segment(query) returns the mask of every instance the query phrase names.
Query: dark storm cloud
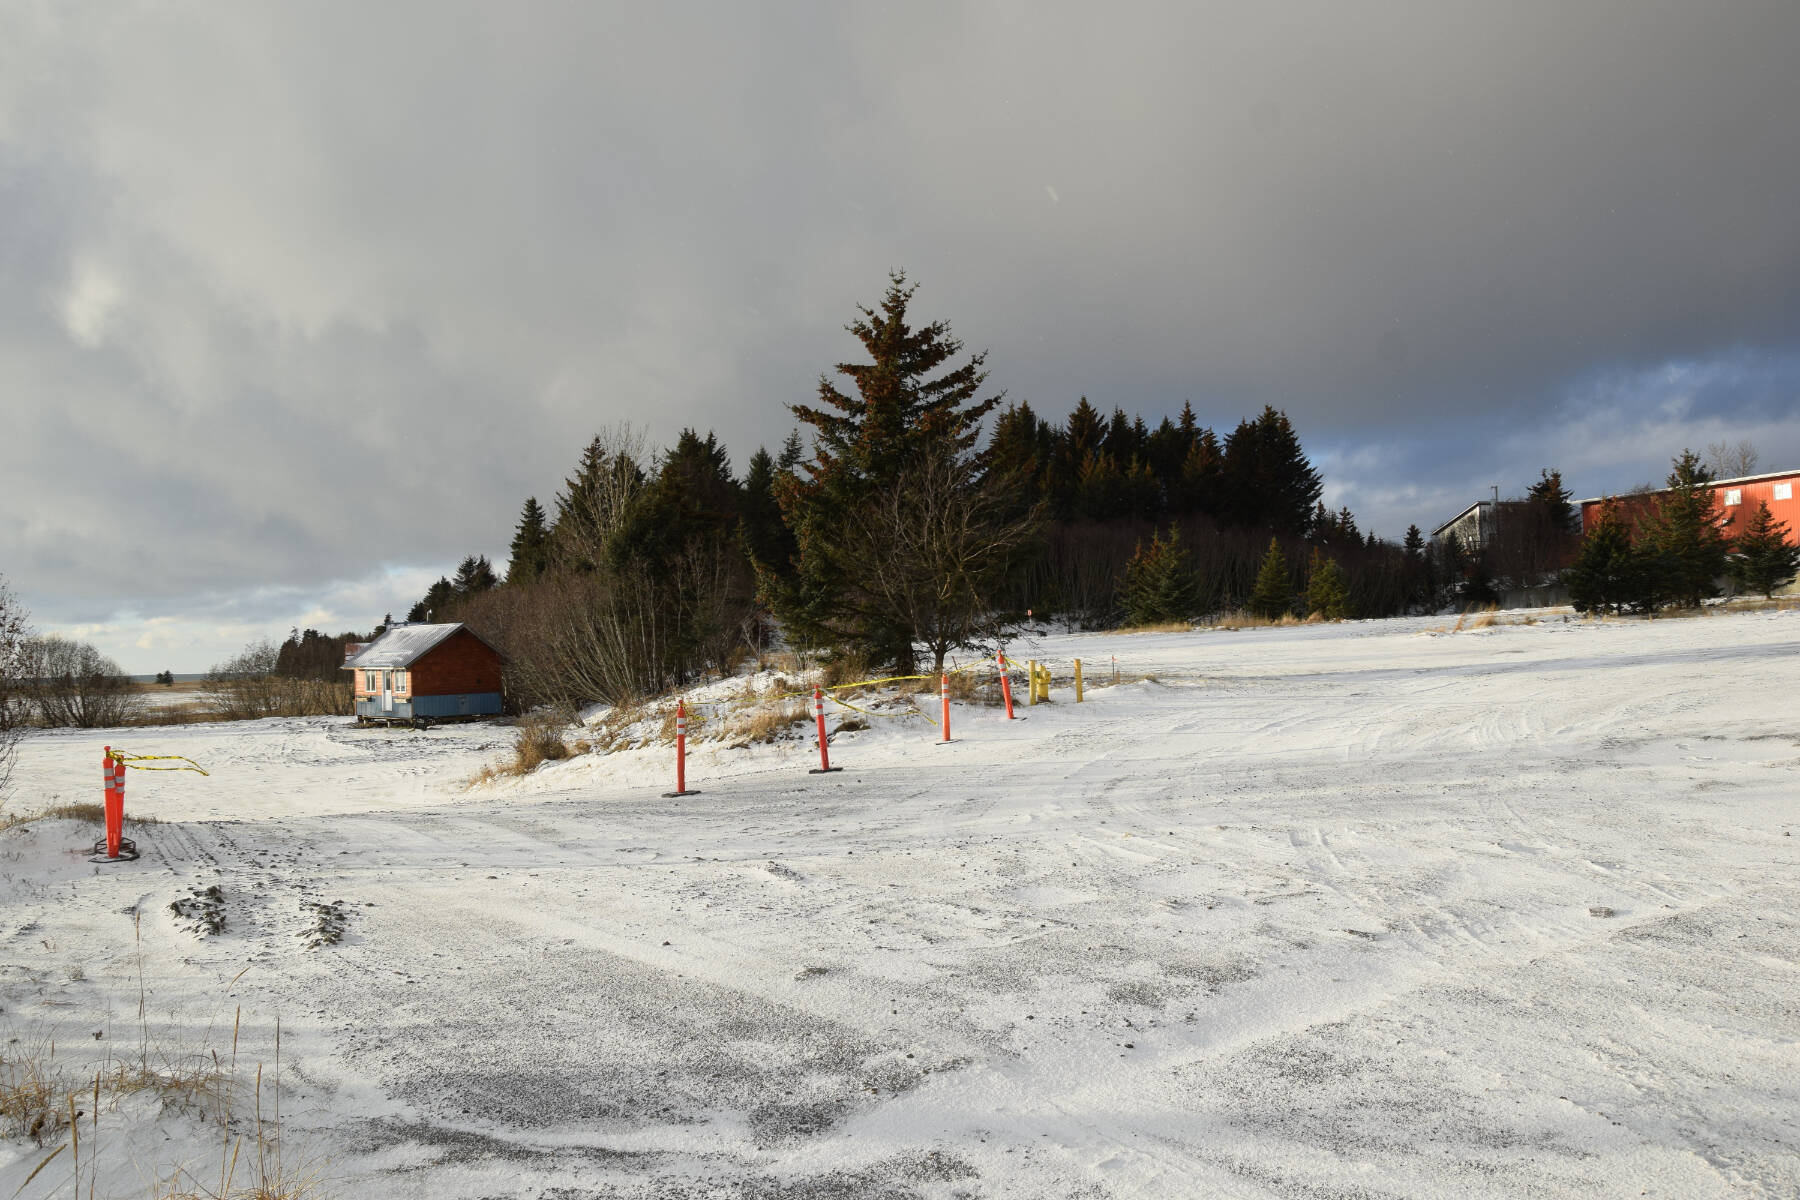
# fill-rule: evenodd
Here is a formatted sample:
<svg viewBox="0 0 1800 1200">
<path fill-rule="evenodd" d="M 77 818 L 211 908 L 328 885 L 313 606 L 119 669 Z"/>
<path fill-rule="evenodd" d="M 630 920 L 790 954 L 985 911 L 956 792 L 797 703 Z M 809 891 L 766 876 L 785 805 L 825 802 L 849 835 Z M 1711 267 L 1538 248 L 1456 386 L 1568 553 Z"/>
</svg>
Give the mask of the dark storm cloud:
<svg viewBox="0 0 1800 1200">
<path fill-rule="evenodd" d="M 1188 400 L 1220 426 L 1268 402 L 1292 412 L 1337 496 L 1386 533 L 1435 520 L 1481 480 L 1515 491 L 1551 462 L 1589 492 L 1660 474 L 1677 443 L 1753 434 L 1791 458 L 1800 324 L 1799 9 L 1792 5 L 895 6 L 458 6 L 0 6 L 0 468 L 8 482 L 0 564 L 46 622 L 83 622 L 100 610 L 201 625 L 223 610 L 281 621 L 337 579 L 350 603 L 389 605 L 381 563 L 437 569 L 472 549 L 500 554 L 523 496 L 547 498 L 593 430 L 629 418 L 666 441 L 684 424 L 716 427 L 741 460 L 788 430 L 784 409 L 851 348 L 840 327 L 898 265 L 924 284 L 919 305 L 990 355 L 994 384 L 1060 417 L 1080 394 L 1156 417 Z"/>
</svg>

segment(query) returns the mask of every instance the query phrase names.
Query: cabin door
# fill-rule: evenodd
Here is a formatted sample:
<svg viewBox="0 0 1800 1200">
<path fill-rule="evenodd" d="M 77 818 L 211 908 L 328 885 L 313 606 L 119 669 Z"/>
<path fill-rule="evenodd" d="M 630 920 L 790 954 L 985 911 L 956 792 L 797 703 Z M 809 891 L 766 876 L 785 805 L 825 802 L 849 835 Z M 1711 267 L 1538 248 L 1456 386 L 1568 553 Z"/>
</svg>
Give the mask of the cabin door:
<svg viewBox="0 0 1800 1200">
<path fill-rule="evenodd" d="M 384 712 L 391 713 L 393 708 L 392 672 L 382 672 L 382 707 Z"/>
</svg>

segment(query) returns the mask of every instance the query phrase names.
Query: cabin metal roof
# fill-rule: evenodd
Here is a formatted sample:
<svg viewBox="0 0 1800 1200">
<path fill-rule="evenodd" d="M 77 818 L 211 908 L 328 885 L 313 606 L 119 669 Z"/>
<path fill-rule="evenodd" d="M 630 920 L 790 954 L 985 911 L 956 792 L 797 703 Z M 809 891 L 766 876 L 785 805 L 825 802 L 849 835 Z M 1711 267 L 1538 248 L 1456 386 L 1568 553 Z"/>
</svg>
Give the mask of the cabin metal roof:
<svg viewBox="0 0 1800 1200">
<path fill-rule="evenodd" d="M 461 622 L 442 624 L 408 624 L 394 626 L 343 665 L 345 669 L 376 668 L 401 669 L 406 668 L 465 626 Z M 488 644 L 471 631 L 471 635 Z"/>
</svg>

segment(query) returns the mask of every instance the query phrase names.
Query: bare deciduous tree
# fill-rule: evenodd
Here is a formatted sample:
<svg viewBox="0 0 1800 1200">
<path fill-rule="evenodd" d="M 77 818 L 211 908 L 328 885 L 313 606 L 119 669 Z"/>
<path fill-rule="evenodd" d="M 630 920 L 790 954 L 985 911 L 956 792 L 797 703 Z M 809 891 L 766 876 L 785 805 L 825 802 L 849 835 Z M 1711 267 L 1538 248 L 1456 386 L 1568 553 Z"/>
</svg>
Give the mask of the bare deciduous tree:
<svg viewBox="0 0 1800 1200">
<path fill-rule="evenodd" d="M 1709 444 L 1704 460 L 1706 467 L 1716 479 L 1736 478 L 1753 473 L 1759 459 L 1759 453 L 1751 440 L 1744 439 L 1732 445 L 1722 441 Z"/>
<path fill-rule="evenodd" d="M 557 516 L 552 532 L 555 555 L 564 563 L 591 568 L 605 563 L 611 538 L 626 518 L 632 504 L 646 483 L 643 468 L 651 453 L 644 433 L 628 423 L 621 423 L 596 435 L 585 449 L 577 472 L 557 498 Z"/>
<path fill-rule="evenodd" d="M 247 645 L 238 655 L 211 668 L 201 686 L 209 709 L 223 720 L 248 720 L 276 716 L 348 715 L 354 709 L 351 688 L 343 678 L 298 677 L 279 673 L 279 649 L 267 638 Z"/>
<path fill-rule="evenodd" d="M 121 726 L 136 716 L 142 704 L 137 688 L 114 661 L 104 656 L 93 645 L 52 635 L 33 639 L 27 645 L 24 675 L 31 680 L 31 689 L 41 723 L 53 727 L 95 728 Z"/>
<path fill-rule="evenodd" d="M 28 679 L 24 674 L 28 646 L 31 640 L 27 613 L 0 576 L 0 796 L 4 795 L 16 764 L 18 744 L 29 723 L 31 710 L 28 692 Z"/>
<path fill-rule="evenodd" d="M 988 621 L 995 588 L 1022 551 L 1036 541 L 1041 514 L 1009 515 L 1009 501 L 980 486 L 972 463 L 952 448 L 946 447 L 915 459 L 877 500 L 847 518 L 856 540 L 843 559 L 851 585 L 851 602 L 906 630 L 933 655 L 933 673 L 939 673 L 950 649 L 972 645 Z"/>
</svg>

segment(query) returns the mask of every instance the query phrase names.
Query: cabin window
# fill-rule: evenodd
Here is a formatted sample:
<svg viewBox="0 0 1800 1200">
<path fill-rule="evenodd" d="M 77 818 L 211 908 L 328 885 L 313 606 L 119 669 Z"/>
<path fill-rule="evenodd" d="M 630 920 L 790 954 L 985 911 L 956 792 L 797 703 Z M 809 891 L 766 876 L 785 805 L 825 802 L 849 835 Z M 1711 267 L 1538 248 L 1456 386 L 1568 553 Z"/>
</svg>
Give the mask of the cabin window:
<svg viewBox="0 0 1800 1200">
<path fill-rule="evenodd" d="M 1792 482 L 1776 483 L 1773 488 L 1773 499 L 1780 500 L 1792 500 Z"/>
<path fill-rule="evenodd" d="M 404 670 L 397 670 L 393 672 L 393 690 L 397 692 L 403 692 L 407 690 L 407 681 L 408 673 Z"/>
<path fill-rule="evenodd" d="M 1724 504 L 1728 506 L 1734 506 L 1741 505 L 1742 501 L 1742 493 L 1741 489 L 1728 489 L 1725 494 Z"/>
<path fill-rule="evenodd" d="M 374 693 L 380 691 L 380 672 L 367 669 L 364 673 L 364 691 L 370 693 Z"/>
</svg>

